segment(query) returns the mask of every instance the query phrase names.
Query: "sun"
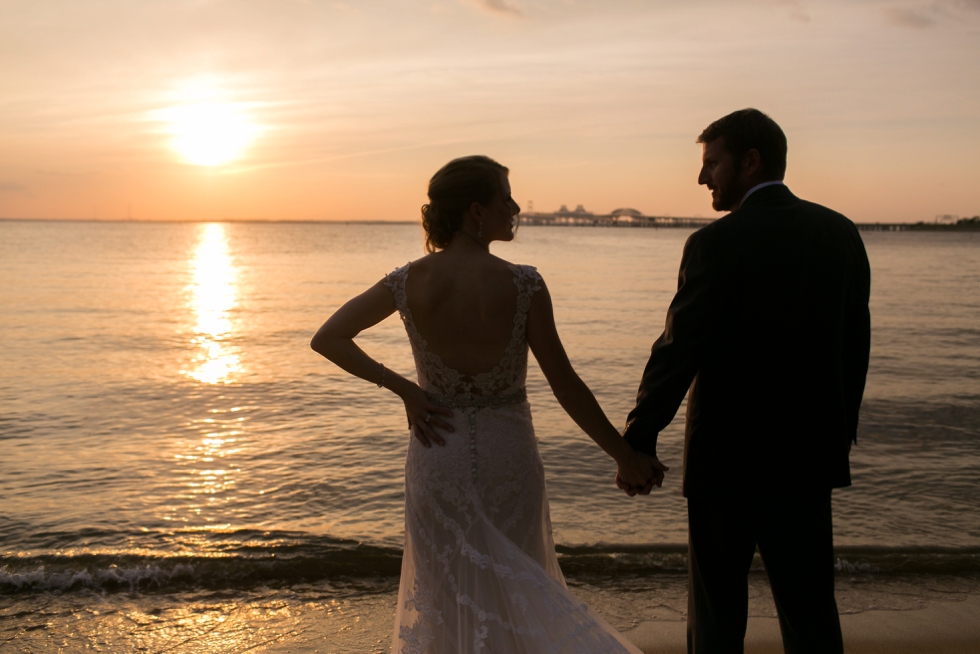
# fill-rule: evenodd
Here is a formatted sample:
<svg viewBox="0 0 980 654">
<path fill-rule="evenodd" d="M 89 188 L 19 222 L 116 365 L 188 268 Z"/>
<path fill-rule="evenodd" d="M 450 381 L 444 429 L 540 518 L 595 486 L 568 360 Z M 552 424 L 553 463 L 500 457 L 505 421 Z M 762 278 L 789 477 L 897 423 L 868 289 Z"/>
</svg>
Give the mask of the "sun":
<svg viewBox="0 0 980 654">
<path fill-rule="evenodd" d="M 201 166 L 219 166 L 239 159 L 247 148 L 254 140 L 258 130 L 239 106 L 233 103 L 208 102 L 182 105 L 170 108 L 166 113 L 172 135 L 171 147 L 188 163 Z"/>
</svg>

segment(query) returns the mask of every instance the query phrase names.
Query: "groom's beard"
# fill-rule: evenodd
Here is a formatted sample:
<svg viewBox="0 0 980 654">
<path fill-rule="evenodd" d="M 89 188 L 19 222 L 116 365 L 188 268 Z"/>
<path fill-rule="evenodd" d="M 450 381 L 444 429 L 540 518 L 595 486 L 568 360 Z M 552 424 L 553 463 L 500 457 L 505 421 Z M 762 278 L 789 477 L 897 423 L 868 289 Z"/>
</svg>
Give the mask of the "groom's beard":
<svg viewBox="0 0 980 654">
<path fill-rule="evenodd" d="M 719 185 L 711 189 L 712 197 L 712 208 L 717 211 L 731 211 L 737 208 L 737 206 L 741 199 L 742 192 L 733 176 Z"/>
</svg>

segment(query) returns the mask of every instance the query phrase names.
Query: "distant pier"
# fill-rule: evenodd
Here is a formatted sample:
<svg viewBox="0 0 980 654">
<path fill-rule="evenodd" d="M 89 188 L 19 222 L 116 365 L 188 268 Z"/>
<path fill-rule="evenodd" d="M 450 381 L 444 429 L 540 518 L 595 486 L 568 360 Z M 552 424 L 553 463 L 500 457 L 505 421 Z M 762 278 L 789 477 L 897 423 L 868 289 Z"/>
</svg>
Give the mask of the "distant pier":
<svg viewBox="0 0 980 654">
<path fill-rule="evenodd" d="M 855 226 L 862 231 L 907 231 L 913 228 L 915 225 L 908 223 L 855 223 Z"/>
<path fill-rule="evenodd" d="M 607 214 L 598 214 L 586 211 L 582 205 L 578 205 L 575 210 L 569 210 L 563 204 L 557 212 L 521 212 L 520 217 L 521 224 L 536 226 L 626 227 L 667 228 L 700 228 L 712 222 L 717 218 L 658 216 L 648 216 L 634 209 L 625 208 L 617 209 Z M 858 229 L 864 231 L 980 231 L 980 218 L 974 217 L 954 221 L 906 223 L 854 223 Z"/>
<path fill-rule="evenodd" d="M 712 222 L 715 218 L 658 216 L 647 216 L 636 210 L 624 208 L 617 209 L 608 214 L 597 214 L 587 211 L 580 205 L 574 210 L 568 210 L 564 205 L 556 212 L 525 212 L 520 214 L 521 223 L 526 225 L 545 226 L 578 226 L 607 227 L 700 228 Z"/>
</svg>

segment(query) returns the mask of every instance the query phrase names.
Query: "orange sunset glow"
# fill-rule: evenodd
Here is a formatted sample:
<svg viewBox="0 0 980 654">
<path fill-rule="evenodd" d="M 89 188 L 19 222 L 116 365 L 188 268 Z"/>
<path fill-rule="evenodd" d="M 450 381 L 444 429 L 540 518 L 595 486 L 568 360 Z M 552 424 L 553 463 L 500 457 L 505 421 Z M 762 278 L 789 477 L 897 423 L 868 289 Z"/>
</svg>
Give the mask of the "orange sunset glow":
<svg viewBox="0 0 980 654">
<path fill-rule="evenodd" d="M 790 0 L 577 2 L 508 0 L 230 2 L 226 0 L 80 3 L 57 0 L 46 3 L 6 3 L 0 27 L 4 64 L 0 70 L 0 218 L 184 220 L 415 220 L 429 176 L 450 158 L 478 152 L 492 156 L 510 168 L 515 200 L 543 211 L 580 204 L 599 213 L 626 206 L 651 214 L 714 216 L 706 192 L 696 184 L 700 153 L 694 139 L 709 122 L 735 109 L 753 105 L 769 113 L 787 131 L 790 149 L 787 183 L 800 195 L 838 209 L 858 222 L 931 220 L 938 214 L 980 214 L 975 154 L 980 148 L 980 5 L 970 0 L 811 2 Z"/>
<path fill-rule="evenodd" d="M 718 654 L 724 652 L 950 654 L 980 649 L 980 0 L 0 0 L 0 654 L 416 654 Z"/>
</svg>

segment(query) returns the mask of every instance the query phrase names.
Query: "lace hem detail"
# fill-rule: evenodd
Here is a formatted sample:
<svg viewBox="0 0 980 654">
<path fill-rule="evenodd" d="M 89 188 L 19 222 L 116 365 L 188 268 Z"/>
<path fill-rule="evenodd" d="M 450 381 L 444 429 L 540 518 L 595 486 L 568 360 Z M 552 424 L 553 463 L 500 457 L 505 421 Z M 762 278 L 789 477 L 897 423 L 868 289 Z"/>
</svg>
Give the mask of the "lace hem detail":
<svg viewBox="0 0 980 654">
<path fill-rule="evenodd" d="M 471 637 L 472 652 L 483 652 L 492 629 L 511 633 L 526 645 L 534 643 L 535 651 L 552 654 L 569 651 L 593 654 L 631 651 L 616 637 L 598 625 L 595 614 L 513 544 L 489 520 L 483 519 L 480 539 L 486 548 L 492 540 L 508 562 L 503 563 L 468 538 L 466 529 L 443 511 L 435 497 L 422 493 L 409 502 L 408 508 L 420 526 L 422 516 L 417 511 L 435 518 L 432 528 L 445 530 L 440 538 L 427 529 L 418 529 L 417 534 L 429 553 L 426 559 L 442 568 L 441 580 L 454 596 L 458 615 L 470 614 L 469 628 L 463 628 Z M 443 613 L 433 607 L 431 591 L 421 591 L 426 585 L 425 578 L 433 576 L 434 569 L 416 571 L 412 592 L 407 594 L 403 608 L 416 611 L 412 625 L 401 625 L 397 636 L 405 653 L 424 652 L 433 640 L 433 635 L 443 623 Z M 507 588 L 500 596 L 478 598 L 464 591 L 454 571 L 463 573 L 472 589 Z M 445 546 L 447 542 L 455 541 L 455 546 Z"/>
</svg>

